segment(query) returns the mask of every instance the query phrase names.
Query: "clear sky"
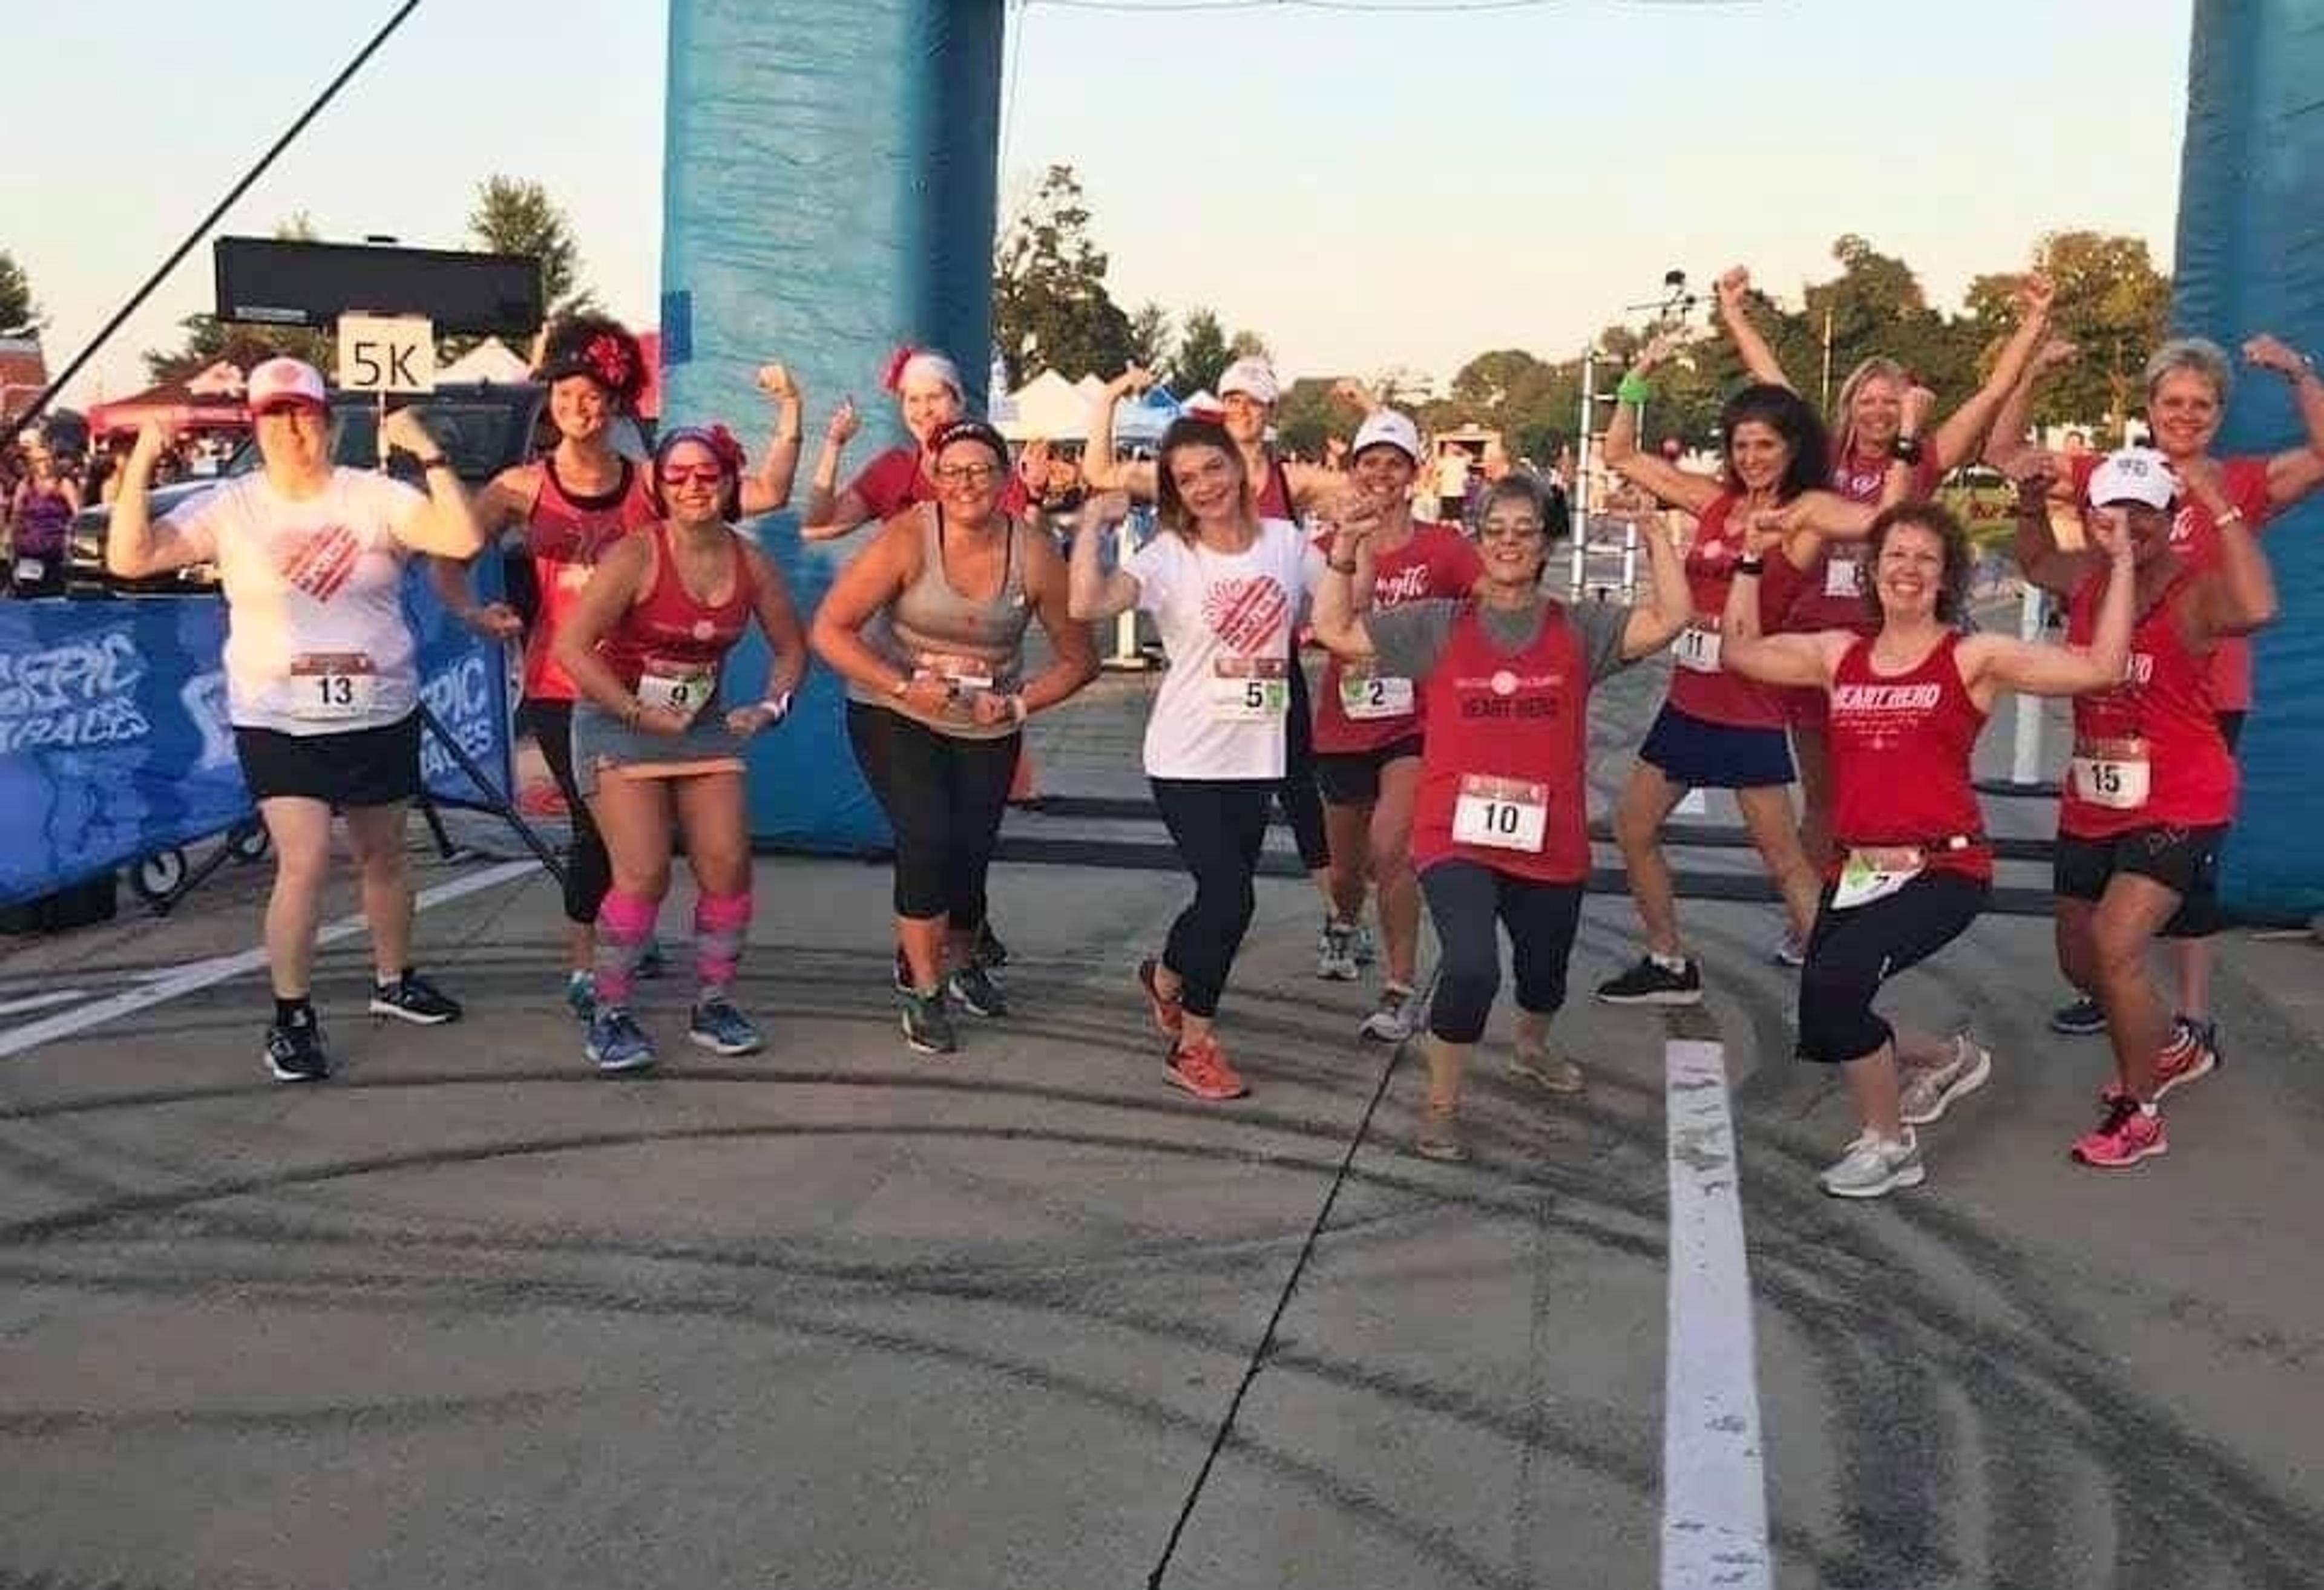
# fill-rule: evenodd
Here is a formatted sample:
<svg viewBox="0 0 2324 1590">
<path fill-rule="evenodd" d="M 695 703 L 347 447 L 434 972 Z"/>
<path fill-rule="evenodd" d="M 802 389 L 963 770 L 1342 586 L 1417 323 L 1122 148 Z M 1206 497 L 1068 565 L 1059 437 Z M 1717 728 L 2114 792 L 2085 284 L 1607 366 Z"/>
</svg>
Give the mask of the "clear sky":
<svg viewBox="0 0 2324 1590">
<path fill-rule="evenodd" d="M 1563 357 L 1679 266 L 1701 285 L 1739 259 L 1779 297 L 1829 271 L 1831 240 L 1852 230 L 1907 260 L 1948 308 L 1975 273 L 2020 266 L 2042 230 L 2084 225 L 2144 235 L 2169 267 L 2191 0 L 1963 0 L 1912 8 L 1851 0 L 1581 0 L 1520 7 L 1360 12 L 1281 5 L 1196 13 L 1183 0 L 1093 7 L 1038 0 L 1011 9 L 1013 63 L 1002 152 L 1004 192 L 1023 192 L 1050 161 L 1080 170 L 1120 302 L 1205 303 L 1269 339 L 1286 374 L 1414 367 L 1443 379 L 1475 351 L 1513 345 Z M 414 244 L 461 246 L 475 184 L 493 170 L 541 179 L 574 220 L 586 277 L 614 312 L 644 323 L 656 305 L 665 8 L 652 0 L 428 0 L 395 40 L 226 220 L 226 230 L 261 233 L 301 209 L 332 239 L 387 233 Z M 38 6 L 38 69 L 11 74 L 0 230 L 49 315 L 51 363 L 60 367 L 392 9 L 388 0 L 107 0 L 103 5 Z M 92 366 L 106 395 L 143 385 L 142 348 L 175 344 L 171 323 L 210 299 L 206 244 Z M 31 24 L 5 23 L 21 51 Z"/>
</svg>

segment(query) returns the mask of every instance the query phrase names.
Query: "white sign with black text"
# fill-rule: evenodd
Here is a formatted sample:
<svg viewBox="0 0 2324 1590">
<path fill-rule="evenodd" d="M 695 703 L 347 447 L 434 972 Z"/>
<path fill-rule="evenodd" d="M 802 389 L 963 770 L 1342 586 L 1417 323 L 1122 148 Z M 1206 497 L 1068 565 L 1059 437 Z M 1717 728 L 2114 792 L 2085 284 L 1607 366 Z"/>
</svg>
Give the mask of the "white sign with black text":
<svg viewBox="0 0 2324 1590">
<path fill-rule="evenodd" d="M 337 320 L 337 385 L 345 391 L 387 393 L 421 393 L 432 391 L 436 384 L 436 344 L 432 321 L 424 316 L 386 317 L 346 314 Z"/>
</svg>

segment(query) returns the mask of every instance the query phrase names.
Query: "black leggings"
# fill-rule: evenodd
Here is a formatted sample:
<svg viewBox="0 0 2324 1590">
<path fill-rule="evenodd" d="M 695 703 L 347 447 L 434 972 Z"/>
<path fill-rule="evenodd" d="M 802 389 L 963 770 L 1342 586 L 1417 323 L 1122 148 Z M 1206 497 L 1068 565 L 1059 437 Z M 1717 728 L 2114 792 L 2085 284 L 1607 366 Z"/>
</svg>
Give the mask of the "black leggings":
<svg viewBox="0 0 2324 1590">
<path fill-rule="evenodd" d="M 1268 803 L 1279 787 L 1271 780 L 1200 780 L 1150 778 L 1156 801 L 1182 859 L 1195 882 L 1195 896 L 1171 924 L 1163 963 L 1181 979 L 1184 1009 L 1200 1017 L 1213 1018 L 1228 975 L 1255 909 L 1254 878 L 1266 832 Z"/>
<path fill-rule="evenodd" d="M 846 707 L 849 736 L 861 770 L 885 813 L 895 837 L 893 908 L 899 917 L 923 921 L 943 915 L 956 931 L 972 932 L 985 921 L 987 879 L 1020 745 L 1020 732 L 994 740 L 972 740 L 945 735 L 890 709 L 851 701 Z"/>
<path fill-rule="evenodd" d="M 1311 702 L 1305 674 L 1295 652 L 1289 668 L 1286 776 L 1277 789 L 1277 797 L 1292 832 L 1303 866 L 1312 874 L 1329 866 L 1330 855 L 1323 804 L 1315 775 Z"/>
<path fill-rule="evenodd" d="M 1418 878 L 1441 943 L 1439 979 L 1430 1010 L 1430 1033 L 1447 1043 L 1472 1044 L 1481 1037 L 1499 985 L 1499 944 L 1495 922 L 1506 924 L 1511 940 L 1518 1009 L 1547 1016 L 1564 1004 L 1569 963 L 1582 902 L 1583 884 L 1546 882 L 1510 877 L 1472 860 L 1456 859 L 1436 861 Z"/>
<path fill-rule="evenodd" d="M 1798 983 L 1798 1052 L 1804 1060 L 1840 1064 L 1868 1056 L 1892 1041 L 1893 1028 L 1871 1008 L 1884 980 L 1936 952 L 1972 924 L 1989 892 L 1987 883 L 1952 872 L 1924 872 L 1895 894 L 1841 911 L 1831 908 L 1832 887 L 1824 888 Z"/>
<path fill-rule="evenodd" d="M 572 754 L 571 726 L 574 704 L 571 701 L 526 697 L 521 703 L 522 714 L 568 808 L 572 834 L 564 894 L 564 908 L 569 924 L 593 925 L 611 882 L 610 858 L 594 816 L 576 781 Z"/>
</svg>

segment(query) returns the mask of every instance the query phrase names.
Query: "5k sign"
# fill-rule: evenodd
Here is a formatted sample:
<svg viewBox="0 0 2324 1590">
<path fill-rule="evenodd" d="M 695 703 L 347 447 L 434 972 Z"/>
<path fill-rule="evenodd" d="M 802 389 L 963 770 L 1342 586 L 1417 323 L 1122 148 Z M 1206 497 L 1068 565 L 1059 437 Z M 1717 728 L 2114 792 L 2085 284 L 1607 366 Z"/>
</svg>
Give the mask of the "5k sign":
<svg viewBox="0 0 2324 1590">
<path fill-rule="evenodd" d="M 425 317 L 381 317 L 346 315 L 337 321 L 337 384 L 345 391 L 388 393 L 418 393 L 432 391 L 436 384 L 435 342 L 432 321 Z"/>
</svg>

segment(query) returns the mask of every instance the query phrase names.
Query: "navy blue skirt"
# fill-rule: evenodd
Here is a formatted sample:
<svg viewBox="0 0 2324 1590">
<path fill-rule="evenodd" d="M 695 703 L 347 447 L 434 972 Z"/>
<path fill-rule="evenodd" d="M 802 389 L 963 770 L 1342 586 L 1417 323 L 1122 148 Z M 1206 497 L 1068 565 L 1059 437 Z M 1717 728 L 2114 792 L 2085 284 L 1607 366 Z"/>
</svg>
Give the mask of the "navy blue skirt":
<svg viewBox="0 0 2324 1590">
<path fill-rule="evenodd" d="M 1672 784 L 1685 787 L 1734 789 L 1787 786 L 1796 776 L 1786 735 L 1782 728 L 1741 727 L 1708 722 L 1665 703 L 1640 748 L 1639 759 L 1661 770 Z"/>
</svg>

